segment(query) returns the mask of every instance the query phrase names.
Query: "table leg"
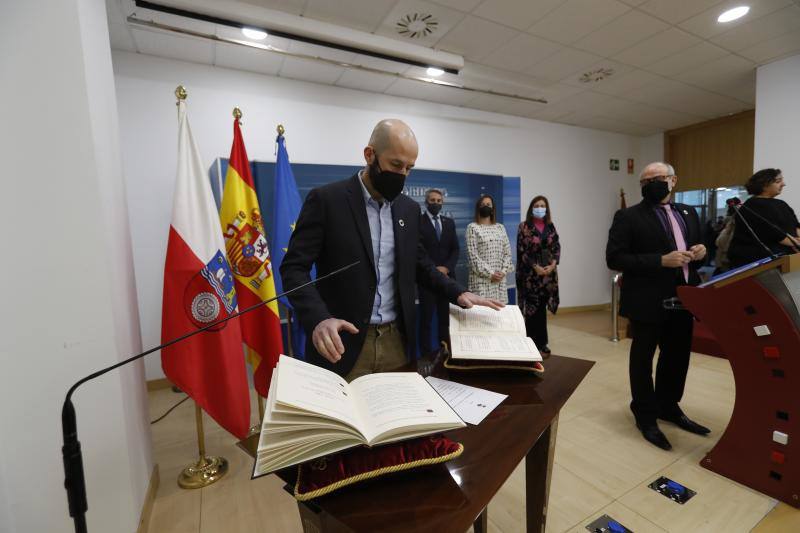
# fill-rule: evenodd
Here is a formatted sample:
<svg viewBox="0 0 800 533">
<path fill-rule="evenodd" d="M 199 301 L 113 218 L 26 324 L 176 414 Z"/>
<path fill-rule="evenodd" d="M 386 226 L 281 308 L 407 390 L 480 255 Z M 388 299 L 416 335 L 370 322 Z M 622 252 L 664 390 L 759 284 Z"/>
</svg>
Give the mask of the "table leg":
<svg viewBox="0 0 800 533">
<path fill-rule="evenodd" d="M 480 515 L 476 520 L 473 525 L 473 529 L 474 533 L 488 533 L 488 508 L 484 508 Z"/>
<path fill-rule="evenodd" d="M 297 504 L 304 533 L 321 533 L 322 527 L 320 513 L 315 512 L 306 505 L 299 501 Z"/>
<path fill-rule="evenodd" d="M 297 503 L 303 530 L 304 533 L 352 533 L 351 529 L 345 526 L 329 514 L 319 508 L 312 502 L 298 502 Z"/>
<path fill-rule="evenodd" d="M 556 415 L 550 426 L 546 429 L 526 456 L 525 465 L 526 495 L 526 532 L 531 533 L 543 533 L 545 529 L 548 499 L 551 479 L 558 419 Z"/>
</svg>

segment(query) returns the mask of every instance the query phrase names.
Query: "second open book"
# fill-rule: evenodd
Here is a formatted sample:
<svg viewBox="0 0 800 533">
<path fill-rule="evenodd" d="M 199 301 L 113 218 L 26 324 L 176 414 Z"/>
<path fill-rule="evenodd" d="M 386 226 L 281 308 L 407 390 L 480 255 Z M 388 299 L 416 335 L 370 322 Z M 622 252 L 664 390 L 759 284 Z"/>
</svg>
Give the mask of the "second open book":
<svg viewBox="0 0 800 533">
<path fill-rule="evenodd" d="M 498 311 L 486 307 L 476 306 L 466 309 L 450 305 L 450 324 L 451 354 L 453 359 L 485 361 L 535 362 L 543 360 L 532 339 L 526 336 L 524 319 L 518 305 L 507 305 Z"/>
<path fill-rule="evenodd" d="M 257 476 L 355 446 L 384 444 L 462 427 L 466 425 L 420 374 L 408 372 L 378 373 L 361 377 L 349 383 L 337 374 L 304 362 L 281 355 L 272 376 L 261 430 L 253 476 Z"/>
</svg>

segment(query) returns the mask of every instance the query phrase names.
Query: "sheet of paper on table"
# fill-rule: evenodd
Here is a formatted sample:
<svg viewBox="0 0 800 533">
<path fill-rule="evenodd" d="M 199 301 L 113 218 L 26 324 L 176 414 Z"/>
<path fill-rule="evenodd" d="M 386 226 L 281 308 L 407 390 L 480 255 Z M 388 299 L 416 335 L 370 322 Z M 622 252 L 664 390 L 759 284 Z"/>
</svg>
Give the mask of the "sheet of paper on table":
<svg viewBox="0 0 800 533">
<path fill-rule="evenodd" d="M 502 394 L 433 377 L 426 377 L 429 384 L 433 387 L 458 415 L 462 420 L 470 424 L 477 425 L 503 401 L 508 397 Z"/>
</svg>

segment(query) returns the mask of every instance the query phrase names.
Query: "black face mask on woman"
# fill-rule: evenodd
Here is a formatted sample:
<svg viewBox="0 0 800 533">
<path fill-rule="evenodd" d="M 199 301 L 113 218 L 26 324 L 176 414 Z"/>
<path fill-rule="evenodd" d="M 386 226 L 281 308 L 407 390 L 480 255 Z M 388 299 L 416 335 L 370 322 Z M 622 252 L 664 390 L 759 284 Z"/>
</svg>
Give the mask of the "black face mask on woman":
<svg viewBox="0 0 800 533">
<path fill-rule="evenodd" d="M 664 181 L 655 180 L 642 186 L 642 197 L 647 203 L 654 204 L 658 204 L 670 193 L 668 183 Z"/>
<path fill-rule="evenodd" d="M 390 202 L 394 200 L 402 191 L 405 183 L 406 175 L 395 172 L 382 170 L 378 161 L 377 153 L 374 153 L 374 162 L 369 165 L 369 176 L 373 186 L 383 198 Z"/>
<path fill-rule="evenodd" d="M 479 208 L 479 212 L 480 216 L 485 217 L 489 217 L 493 214 L 492 213 L 493 210 L 491 206 L 484 205 Z"/>
</svg>

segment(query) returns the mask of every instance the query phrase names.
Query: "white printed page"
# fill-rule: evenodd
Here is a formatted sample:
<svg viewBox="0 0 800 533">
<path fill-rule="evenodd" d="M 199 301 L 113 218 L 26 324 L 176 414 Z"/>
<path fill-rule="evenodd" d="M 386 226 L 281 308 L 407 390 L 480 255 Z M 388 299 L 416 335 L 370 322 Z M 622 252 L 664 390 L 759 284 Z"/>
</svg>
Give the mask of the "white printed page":
<svg viewBox="0 0 800 533">
<path fill-rule="evenodd" d="M 457 334 L 451 334 L 451 354 L 454 359 L 479 359 L 503 361 L 542 361 L 542 358 L 532 340 L 528 337 L 507 336 L 503 335 Z"/>
<path fill-rule="evenodd" d="M 418 373 L 380 373 L 361 377 L 353 381 L 350 385 L 357 400 L 360 411 L 360 416 L 364 421 L 364 434 L 370 444 L 380 441 L 388 434 L 396 435 L 425 433 L 426 428 L 431 432 L 441 429 L 448 429 L 466 426 L 461 419 Z"/>
<path fill-rule="evenodd" d="M 450 304 L 450 331 L 458 333 L 483 333 L 498 334 L 502 333 L 526 335 L 523 315 L 517 305 L 507 305 L 498 311 L 482 306 L 474 306 L 470 309 L 466 309 Z"/>
<path fill-rule="evenodd" d="M 505 399 L 506 395 L 430 376 L 425 379 L 459 416 L 463 420 L 470 424 L 477 425 Z"/>
<path fill-rule="evenodd" d="M 311 364 L 281 355 L 275 373 L 277 373 L 274 410 L 281 412 L 281 405 L 297 408 L 341 421 L 363 433 L 363 424 L 358 415 L 349 385 L 343 378 L 334 373 Z"/>
</svg>

